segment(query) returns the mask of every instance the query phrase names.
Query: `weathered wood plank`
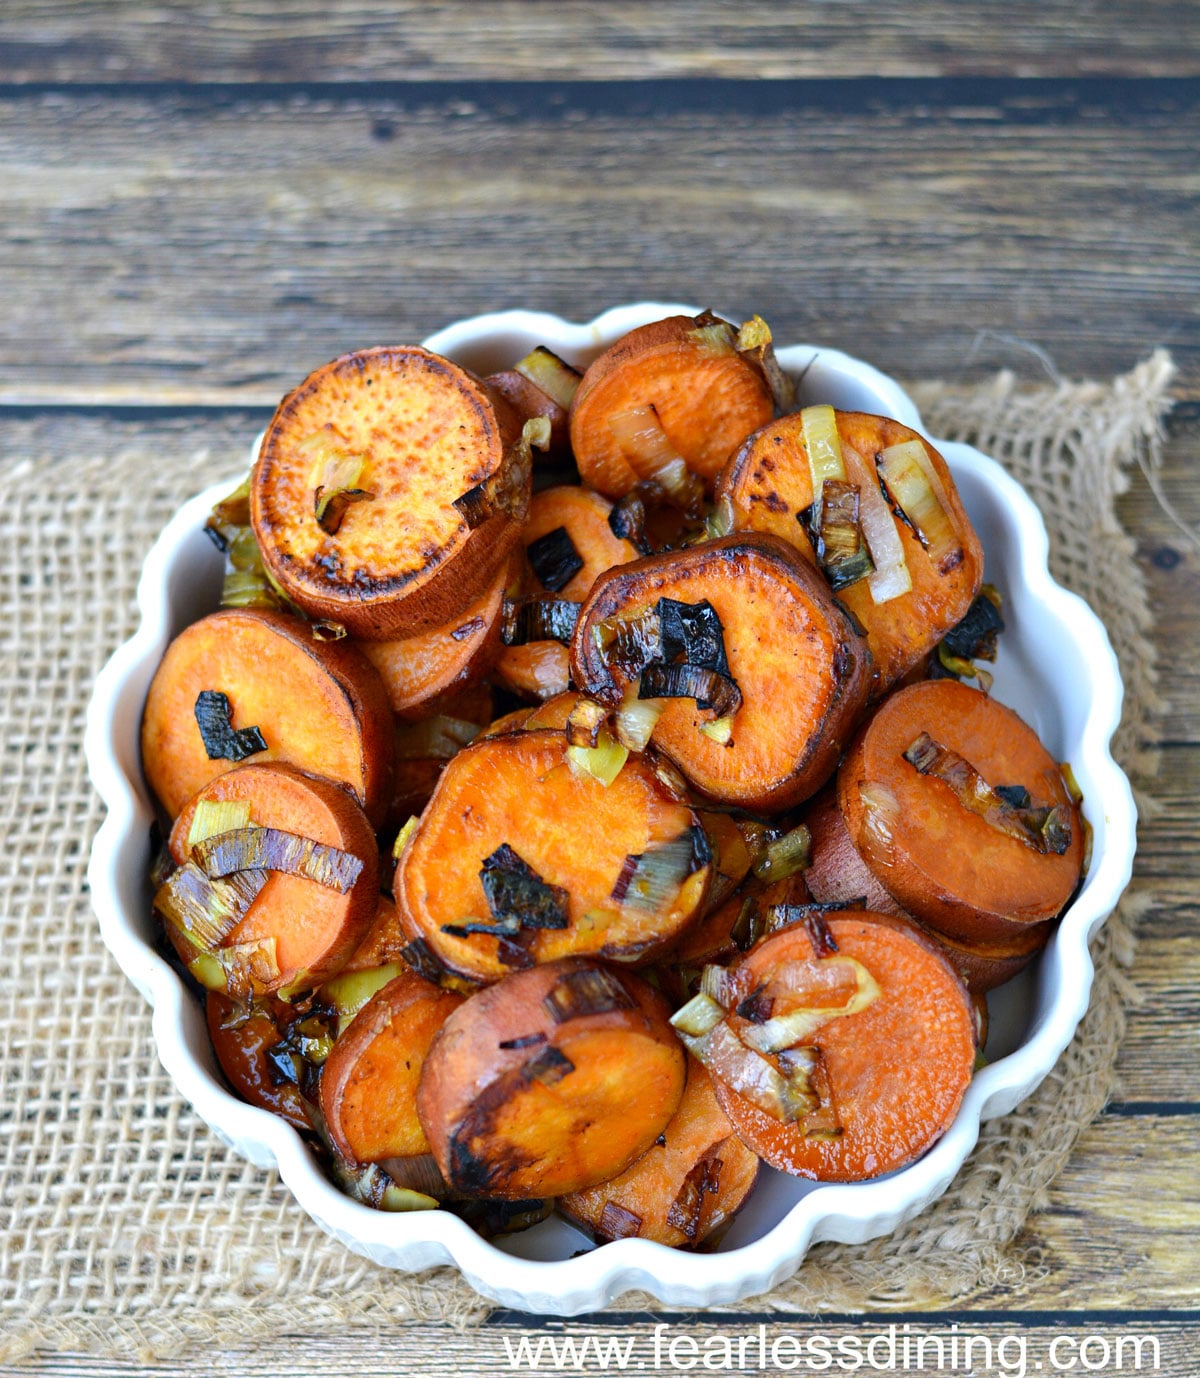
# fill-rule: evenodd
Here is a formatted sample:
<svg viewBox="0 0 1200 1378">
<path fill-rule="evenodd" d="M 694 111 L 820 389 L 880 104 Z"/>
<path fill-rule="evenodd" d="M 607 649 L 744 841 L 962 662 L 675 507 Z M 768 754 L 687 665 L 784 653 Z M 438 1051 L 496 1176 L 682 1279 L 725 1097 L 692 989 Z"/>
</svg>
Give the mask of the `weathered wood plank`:
<svg viewBox="0 0 1200 1378">
<path fill-rule="evenodd" d="M 720 76 L 757 77 L 992 74 L 1055 75 L 1094 73 L 1165 75 L 1198 72 L 1197 10 L 1185 0 L 1163 0 L 1152 5 L 1080 5 L 1070 0 L 1014 0 L 1002 6 L 927 0 L 915 16 L 910 5 L 856 0 L 834 5 L 721 4 L 719 0 L 661 0 L 653 6 L 621 0 L 600 7 L 577 0 L 538 4 L 491 0 L 485 25 L 473 5 L 406 0 L 383 7 L 354 0 L 291 0 L 267 7 L 244 0 L 219 5 L 126 3 L 116 7 L 101 0 L 6 0 L 0 81 L 220 80 L 247 81 L 488 78 Z"/>
<path fill-rule="evenodd" d="M 1200 328 L 1181 306 L 1199 288 L 1194 215 L 1200 136 L 1200 83 L 1126 89 L 1119 83 L 971 83 L 972 100 L 949 103 L 937 83 L 773 84 L 766 114 L 723 103 L 721 86 L 674 109 L 660 90 L 652 118 L 630 118 L 569 86 L 559 107 L 461 105 L 408 88 L 376 97 L 191 93 L 42 94 L 0 98 L 0 277 L 6 284 L 6 329 L 0 342 L 0 401 L 83 395 L 272 400 L 314 365 L 351 346 L 422 335 L 458 315 L 524 303 L 582 319 L 617 301 L 648 296 L 768 312 L 782 336 L 830 341 L 911 377 L 992 368 L 986 331 L 1019 335 L 1050 351 L 1065 373 L 1112 373 L 1163 342 L 1177 350 L 1189 389 L 1200 385 Z"/>
</svg>

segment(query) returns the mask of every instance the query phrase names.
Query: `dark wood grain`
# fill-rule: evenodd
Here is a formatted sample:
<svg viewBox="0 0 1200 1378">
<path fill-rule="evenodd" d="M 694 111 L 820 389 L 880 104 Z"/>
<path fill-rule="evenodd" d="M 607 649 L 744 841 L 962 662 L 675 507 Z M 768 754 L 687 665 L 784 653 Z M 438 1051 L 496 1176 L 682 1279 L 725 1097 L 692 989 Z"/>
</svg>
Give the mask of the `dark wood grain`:
<svg viewBox="0 0 1200 1378">
<path fill-rule="evenodd" d="M 620 300 L 652 297 L 768 313 L 781 336 L 831 342 L 912 377 L 991 368 L 987 352 L 970 362 L 982 331 L 1015 334 L 1050 352 L 1065 373 L 1112 373 L 1162 343 L 1177 351 L 1187 389 L 1200 385 L 1195 196 L 1200 186 L 1200 82 L 712 83 L 493 90 L 456 100 L 417 85 L 370 94 L 183 91 L 0 95 L 0 180 L 6 187 L 0 255 L 7 324 L 0 341 L 0 400 L 272 400 L 315 365 L 352 346 L 419 337 L 458 315 L 524 303 L 582 319 Z"/>
<path fill-rule="evenodd" d="M 110 3 L 100 0 L 6 0 L 0 81 L 249 81 L 596 77 L 709 75 L 757 78 L 898 75 L 1122 73 L 1159 76 L 1200 72 L 1197 8 L 1185 0 L 1160 0 L 1135 8 L 1062 0 L 1011 0 L 1003 6 L 942 0 L 920 6 L 859 0 L 830 4 L 723 3 L 719 0 L 659 0 L 651 5 L 623 0 L 598 6 L 579 0 L 490 0 L 483 23 L 477 5 L 405 0 L 385 6 L 354 0 L 294 0 L 268 7 L 250 0 L 227 0 L 222 5 Z"/>
</svg>

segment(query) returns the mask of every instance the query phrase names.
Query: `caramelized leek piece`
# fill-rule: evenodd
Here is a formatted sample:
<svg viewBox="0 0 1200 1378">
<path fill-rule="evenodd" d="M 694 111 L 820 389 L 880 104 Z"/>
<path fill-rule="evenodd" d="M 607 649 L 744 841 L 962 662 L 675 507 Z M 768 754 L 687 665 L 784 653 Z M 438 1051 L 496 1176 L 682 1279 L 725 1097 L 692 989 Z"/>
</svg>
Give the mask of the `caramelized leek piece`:
<svg viewBox="0 0 1200 1378">
<path fill-rule="evenodd" d="M 771 329 L 761 316 L 755 315 L 741 325 L 736 342 L 738 353 L 755 361 L 762 370 L 771 389 L 777 413 L 781 415 L 792 411 L 795 401 L 795 387 L 790 377 L 782 369 L 775 354 Z"/>
<path fill-rule="evenodd" d="M 640 678 L 627 686 L 621 704 L 615 714 L 615 729 L 618 740 L 632 752 L 644 751 L 650 740 L 658 720 L 666 705 L 663 700 L 640 697 Z"/>
<path fill-rule="evenodd" d="M 536 598 L 504 599 L 502 610 L 501 639 L 505 646 L 517 646 L 539 641 L 554 640 L 568 645 L 573 635 L 578 616 L 580 605 L 572 600 Z"/>
<path fill-rule="evenodd" d="M 847 478 L 834 407 L 826 405 L 804 407 L 800 413 L 802 429 L 811 477 L 814 507 L 814 528 L 820 530 L 825 481 L 846 482 Z"/>
<path fill-rule="evenodd" d="M 552 593 L 560 592 L 583 567 L 584 562 L 565 527 L 559 526 L 530 543 L 525 551 L 532 571 L 543 586 Z"/>
<path fill-rule="evenodd" d="M 719 745 L 725 746 L 731 742 L 733 719 L 732 715 L 727 715 L 699 725 L 699 731 Z"/>
<path fill-rule="evenodd" d="M 514 371 L 520 374 L 565 410 L 569 410 L 582 376 L 558 356 L 544 346 L 539 346 L 514 365 Z"/>
<path fill-rule="evenodd" d="M 722 1006 L 708 994 L 702 990 L 676 1012 L 671 1018 L 670 1022 L 682 1036 L 699 1037 L 707 1033 L 723 1019 L 725 1012 Z"/>
<path fill-rule="evenodd" d="M 881 481 L 898 516 L 909 525 L 939 572 L 947 572 L 962 562 L 962 548 L 945 506 L 935 490 L 932 465 L 923 442 L 915 439 L 888 447 L 879 454 L 876 461 Z"/>
<path fill-rule="evenodd" d="M 578 775 L 591 777 L 606 787 L 614 781 L 628 758 L 630 750 L 603 728 L 598 735 L 596 747 L 567 745 L 566 758 L 570 769 Z"/>
<path fill-rule="evenodd" d="M 797 1046 L 830 1020 L 855 1014 L 868 1007 L 881 993 L 878 984 L 868 970 L 855 959 L 838 955 L 821 959 L 812 964 L 814 977 L 819 974 L 827 983 L 831 994 L 847 993 L 847 999 L 835 1004 L 802 1006 L 768 1018 L 760 1023 L 752 1023 L 738 1034 L 744 1043 L 762 1053 L 775 1053 Z M 767 989 L 777 1001 L 788 993 L 778 981 L 772 979 Z M 804 999 L 821 998 L 816 981 L 801 994 Z"/>
<path fill-rule="evenodd" d="M 197 803 L 187 837 L 187 845 L 190 850 L 197 843 L 220 833 L 248 827 L 251 821 L 251 811 L 249 802 L 240 800 L 220 801 L 201 799 Z"/>
<path fill-rule="evenodd" d="M 623 907 L 633 907 L 655 913 L 660 912 L 678 891 L 686 877 L 697 869 L 694 830 L 690 830 L 679 837 L 664 843 L 649 846 L 644 853 L 628 855 L 611 893 L 611 898 Z"/>
<path fill-rule="evenodd" d="M 519 439 L 505 454 L 501 463 L 490 476 L 453 501 L 453 506 L 458 510 L 469 529 L 474 530 L 499 511 L 521 521 L 527 513 L 532 473 L 532 449 L 548 450 L 550 444 L 551 428 L 548 417 L 538 416 L 526 420 Z"/>
<path fill-rule="evenodd" d="M 721 718 L 736 714 L 741 705 L 742 697 L 739 687 L 731 678 L 715 670 L 698 665 L 686 663 L 665 664 L 654 662 L 643 669 L 638 692 L 648 698 L 694 698 L 700 708 L 714 710 Z"/>
<path fill-rule="evenodd" d="M 606 969 L 598 967 L 572 971 L 560 978 L 543 998 L 543 1003 L 557 1025 L 577 1018 L 633 1008 L 635 1003 L 617 974 Z"/>
<path fill-rule="evenodd" d="M 226 879 L 212 879 L 194 862 L 188 862 L 171 873 L 155 893 L 153 907 L 171 926 L 201 952 L 214 954 L 237 927 L 266 882 L 265 870 L 243 871 Z"/>
<path fill-rule="evenodd" d="M 1039 853 L 1064 854 L 1072 842 L 1070 811 L 1063 805 L 1016 808 L 992 788 L 969 761 L 933 740 L 927 732 L 922 732 L 902 755 L 921 775 L 932 775 L 947 785 L 963 807 L 983 818 L 990 826 Z"/>
<path fill-rule="evenodd" d="M 569 745 L 592 748 L 598 745 L 600 733 L 609 712 L 602 705 L 582 696 L 571 710 L 566 723 L 565 732 Z"/>
<path fill-rule="evenodd" d="M 449 760 L 474 739 L 481 729 L 478 724 L 444 715 L 436 715 L 412 724 L 397 724 L 394 737 L 396 759 L 405 760 L 420 759 Z"/>
<path fill-rule="evenodd" d="M 499 922 L 532 929 L 565 929 L 569 924 L 568 892 L 561 887 L 550 885 L 525 862 L 508 843 L 504 843 L 483 860 L 480 878 L 493 917 Z"/>
<path fill-rule="evenodd" d="M 765 882 L 772 882 L 783 879 L 807 868 L 810 864 L 811 834 L 803 824 L 788 833 L 767 843 L 751 868 L 755 877 Z"/>
<path fill-rule="evenodd" d="M 248 871 L 273 871 L 300 876 L 345 895 L 352 888 L 362 871 L 364 863 L 358 857 L 325 844 L 273 828 L 251 827 L 238 829 L 205 839 L 193 846 L 193 855 L 197 864 L 210 879 L 219 879 Z"/>
<path fill-rule="evenodd" d="M 656 409 L 650 405 L 615 414 L 609 418 L 609 427 L 627 461 L 639 478 L 659 486 L 674 505 L 686 512 L 697 512 L 703 501 L 704 489 L 702 480 L 689 470 L 684 459 L 675 451 L 661 425 Z"/>
</svg>

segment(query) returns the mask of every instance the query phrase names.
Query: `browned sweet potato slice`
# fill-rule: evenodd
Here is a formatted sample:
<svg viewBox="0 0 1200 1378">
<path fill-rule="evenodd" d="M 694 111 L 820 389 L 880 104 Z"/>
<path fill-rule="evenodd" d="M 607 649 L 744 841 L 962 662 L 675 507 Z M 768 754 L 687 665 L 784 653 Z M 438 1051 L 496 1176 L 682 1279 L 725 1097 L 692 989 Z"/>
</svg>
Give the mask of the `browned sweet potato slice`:
<svg viewBox="0 0 1200 1378">
<path fill-rule="evenodd" d="M 805 813 L 805 822 L 812 835 L 811 864 L 804 876 L 814 900 L 824 902 L 857 900 L 861 906 L 875 912 L 911 917 L 881 883 L 851 842 L 837 799 L 835 786 L 823 790 Z M 943 949 L 971 992 L 985 992 L 1011 979 L 1036 956 L 1047 940 L 1052 926 L 1048 923 L 1030 925 L 1001 943 L 964 943 L 923 925 L 926 934 Z"/>
<path fill-rule="evenodd" d="M 792 1175 L 834 1181 L 860 1180 L 885 1174 L 919 1157 L 940 1137 L 955 1116 L 973 1072 L 977 1021 L 968 994 L 942 953 L 909 922 L 893 917 L 854 911 L 828 915 L 825 928 L 837 949 L 815 945 L 808 927 L 798 923 L 771 936 L 752 949 L 733 972 L 742 1001 L 718 1027 L 736 1036 L 734 1051 L 710 1066 L 718 1099 L 742 1140 L 768 1163 Z M 811 1069 L 806 1088 L 820 1104 L 788 1120 L 770 1113 L 730 1086 L 737 1048 L 786 1071 L 801 1047 L 815 1050 L 804 1059 Z M 848 958 L 864 970 L 865 996 L 853 1012 L 827 1018 L 773 1055 L 746 1048 L 741 1040 L 758 1036 L 765 1043 L 776 1019 L 803 1012 L 815 998 L 815 1008 L 854 1007 L 842 997 L 788 995 L 821 978 L 820 968 L 827 962 L 845 963 Z"/>
<path fill-rule="evenodd" d="M 380 990 L 357 1013 L 347 1029 L 336 1039 L 321 1075 L 320 1104 L 332 1140 L 344 1157 L 353 1163 L 378 1162 L 390 1158 L 409 1158 L 429 1151 L 416 1111 L 417 1089 L 423 1063 L 434 1036 L 452 1012 L 463 1003 L 462 997 L 430 985 L 412 972 L 404 971 Z"/>
<path fill-rule="evenodd" d="M 386 823 L 397 829 L 425 807 L 448 760 L 483 731 L 492 718 L 492 690 L 485 683 L 472 686 L 456 694 L 440 697 L 431 704 L 432 715 L 414 722 L 396 721 L 394 737 L 394 766 L 392 798 Z"/>
<path fill-rule="evenodd" d="M 338 622 L 363 639 L 392 640 L 442 626 L 484 595 L 517 540 L 529 506 L 529 446 L 521 440 L 521 425 L 507 403 L 464 369 L 417 346 L 377 347 L 345 355 L 319 368 L 282 401 L 267 431 L 251 478 L 251 519 L 266 568 L 291 599 L 313 617 Z"/>
<path fill-rule="evenodd" d="M 477 981 L 496 981 L 514 969 L 574 954 L 597 954 L 621 960 L 642 959 L 669 945 L 703 902 L 710 874 L 709 851 L 696 815 L 661 782 L 649 757 L 630 757 L 608 786 L 569 764 L 566 736 L 560 731 L 543 730 L 481 740 L 459 754 L 449 765 L 398 862 L 394 890 L 403 925 L 453 971 Z"/>
<path fill-rule="evenodd" d="M 751 876 L 717 908 L 689 927 L 674 951 L 672 960 L 677 964 L 697 969 L 709 963 L 723 964 L 747 950 L 771 928 L 771 912 L 776 905 L 806 905 L 811 898 L 802 872 L 765 885 Z"/>
<path fill-rule="evenodd" d="M 667 1007 L 659 994 L 637 977 L 588 960 L 566 960 L 520 972 L 474 996 L 450 1016 L 428 1052 L 418 1094 L 418 1114 L 442 1174 L 453 1189 L 475 1195 L 514 1199 L 562 1195 L 614 1177 L 647 1150 L 670 1121 L 684 1092 L 684 1052 L 669 1026 Z"/>
<path fill-rule="evenodd" d="M 1085 834 L 1059 767 L 1032 731 L 1014 712 L 977 690 L 952 680 L 925 681 L 896 692 L 880 706 L 839 769 L 838 798 L 851 842 L 871 869 L 901 905 L 921 921 L 963 944 L 1012 944 L 1032 924 L 1041 924 L 1057 915 L 1079 882 Z M 997 788 L 1028 792 L 1028 805 L 1020 808 L 993 793 Z"/>
<path fill-rule="evenodd" d="M 341 783 L 355 795 L 374 822 L 380 821 L 387 806 L 392 770 L 392 720 L 384 688 L 373 666 L 355 649 L 345 644 L 315 642 L 308 626 L 296 618 L 257 610 L 225 609 L 190 625 L 170 644 L 150 686 L 141 729 L 143 766 L 150 786 L 171 818 L 208 782 L 251 755 L 256 762 L 283 761 Z"/>
<path fill-rule="evenodd" d="M 653 732 L 652 743 L 673 760 L 694 787 L 710 798 L 752 809 L 779 810 L 815 793 L 832 771 L 866 696 L 870 662 L 863 642 L 817 572 L 776 536 L 747 532 L 636 562 L 600 576 L 580 614 L 572 647 L 572 672 L 577 684 L 592 697 L 615 708 L 626 694 L 662 694 L 661 683 L 679 670 L 681 653 L 704 671 L 712 708 L 701 708 L 697 697 L 667 697 Z M 669 605 L 675 628 L 669 636 L 662 599 Z M 696 631 L 679 632 L 681 618 L 697 621 Z M 727 719 L 728 733 L 714 733 L 714 722 Z"/>
<path fill-rule="evenodd" d="M 855 486 L 861 533 L 878 569 L 836 589 L 839 597 L 864 627 L 877 670 L 873 694 L 877 696 L 913 668 L 966 613 L 981 584 L 983 565 L 982 551 L 943 458 L 927 441 L 896 421 L 863 413 L 835 412 L 836 425 L 847 482 Z M 719 476 L 716 495 L 731 499 L 736 527 L 773 533 L 797 548 L 809 562 L 817 562 L 813 543 L 800 518 L 813 508 L 813 486 L 802 412 L 775 420 L 749 438 Z M 882 488 L 877 458 L 895 446 L 916 442 L 925 458 L 928 488 L 934 500 L 925 525 L 895 513 L 901 504 L 892 489 Z M 898 542 L 912 587 L 896 595 L 883 581 L 890 547 L 881 537 Z M 852 577 L 855 570 L 843 564 L 841 577 Z M 826 568 L 834 572 L 831 555 L 826 552 Z"/>
<path fill-rule="evenodd" d="M 244 765 L 211 781 L 183 807 L 169 837 L 172 859 L 181 867 L 199 868 L 210 881 L 256 875 L 264 881 L 234 927 L 222 935 L 215 955 L 227 954 L 238 963 L 228 981 L 231 993 L 257 994 L 313 988 L 339 971 L 363 940 L 376 912 L 379 896 L 377 843 L 369 822 L 352 797 L 339 786 L 284 764 Z M 213 805 L 227 805 L 244 816 L 219 822 L 217 831 L 199 839 L 193 826 L 199 809 L 211 810 Z M 306 857 L 312 850 L 313 843 L 323 850 Z"/>
<path fill-rule="evenodd" d="M 343 966 L 342 972 L 346 974 L 375 969 L 401 960 L 401 950 L 408 945 L 409 939 L 401 924 L 394 901 L 385 895 L 379 895 L 375 915 L 364 937 Z"/>
<path fill-rule="evenodd" d="M 288 1024 L 296 1019 L 297 1012 L 283 1001 L 269 1000 L 255 1007 L 249 1012 L 220 992 L 209 991 L 206 998 L 206 1020 L 209 1034 L 218 1062 L 235 1091 L 248 1103 L 273 1112 L 298 1129 L 308 1131 L 311 1127 L 297 1083 L 282 1072 L 279 1065 L 269 1054 L 278 1047 Z"/>
<path fill-rule="evenodd" d="M 635 1236 L 675 1247 L 695 1247 L 732 1218 L 751 1193 L 757 1179 L 760 1159 L 739 1140 L 716 1099 L 709 1076 L 703 1067 L 690 1058 L 684 1094 L 678 1109 L 656 1143 L 619 1176 L 593 1187 L 571 1193 L 558 1201 L 559 1209 L 570 1219 L 591 1230 L 599 1242 Z"/>
<path fill-rule="evenodd" d="M 523 597 L 550 598 L 582 603 L 600 573 L 638 558 L 634 545 L 614 534 L 608 522 L 613 505 L 600 495 L 578 486 L 558 486 L 535 494 L 522 540 L 525 552 L 520 590 Z M 565 691 L 569 682 L 569 656 L 567 646 L 551 639 L 504 646 L 496 667 L 497 679 L 515 692 L 542 698 Z"/>
<path fill-rule="evenodd" d="M 606 350 L 587 369 L 573 401 L 570 416 L 572 446 L 583 482 L 610 497 L 619 498 L 642 481 L 655 479 L 657 466 L 670 451 L 710 488 L 720 468 L 746 436 L 768 422 L 775 412 L 772 390 L 761 368 L 734 348 L 735 333 L 707 318 L 676 316 L 634 330 Z M 666 450 L 636 440 L 650 426 L 666 439 Z"/>
<path fill-rule="evenodd" d="M 396 641 L 361 642 L 361 649 L 377 668 L 387 691 L 393 712 L 404 721 L 416 721 L 438 712 L 442 701 L 471 687 L 489 674 L 501 652 L 500 628 L 503 599 L 509 580 L 509 565 L 503 565 L 484 594 L 443 626 Z"/>
</svg>

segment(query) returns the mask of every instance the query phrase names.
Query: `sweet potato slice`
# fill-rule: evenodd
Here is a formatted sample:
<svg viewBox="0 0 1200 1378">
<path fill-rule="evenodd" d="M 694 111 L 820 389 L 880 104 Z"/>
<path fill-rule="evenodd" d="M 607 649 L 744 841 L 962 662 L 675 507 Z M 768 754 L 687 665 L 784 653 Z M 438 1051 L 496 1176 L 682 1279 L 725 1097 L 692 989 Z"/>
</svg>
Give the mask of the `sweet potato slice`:
<svg viewBox="0 0 1200 1378">
<path fill-rule="evenodd" d="M 256 876 L 262 882 L 245 911 L 215 947 L 202 941 L 198 946 L 211 957 L 226 954 L 234 964 L 226 983 L 232 993 L 246 996 L 311 989 L 339 971 L 364 938 L 376 912 L 379 894 L 377 845 L 372 828 L 354 799 L 341 787 L 283 764 L 246 764 L 210 782 L 181 809 L 170 836 L 170 853 L 178 866 L 227 883 L 241 876 Z M 218 820 L 218 830 L 198 839 L 197 813 L 221 805 L 229 806 L 231 827 Z M 312 843 L 321 850 L 310 856 L 308 866 L 288 865 L 285 848 L 292 860 L 312 852 Z"/>
<path fill-rule="evenodd" d="M 520 584 L 521 596 L 534 598 L 547 597 L 581 603 L 601 573 L 639 557 L 633 543 L 616 535 L 608 524 L 613 505 L 600 495 L 577 486 L 557 486 L 535 494 L 522 540 L 525 553 Z M 569 683 L 569 658 L 567 646 L 551 639 L 504 646 L 496 667 L 498 680 L 517 693 L 543 698 L 566 691 Z"/>
<path fill-rule="evenodd" d="M 853 504 L 868 551 L 876 564 L 841 565 L 842 577 L 861 576 L 836 590 L 840 599 L 865 629 L 877 676 L 871 694 L 877 697 L 913 668 L 966 613 L 981 584 L 983 553 L 942 456 L 923 438 L 894 420 L 862 413 L 834 412 L 847 483 L 854 486 Z M 817 563 L 814 541 L 806 530 L 814 508 L 813 483 L 802 412 L 777 419 L 750 437 L 729 462 L 717 481 L 717 496 L 732 501 L 736 527 L 773 533 L 798 549 L 809 562 Z M 924 458 L 925 480 L 933 501 L 925 528 L 904 514 L 899 498 L 906 498 L 891 468 L 895 492 L 884 485 L 878 457 L 902 445 L 917 445 Z M 889 546 L 881 537 L 898 542 L 911 588 L 896 594 L 905 577 L 889 588 L 884 578 Z M 902 464 L 913 456 L 897 449 Z M 827 552 L 826 568 L 834 568 Z"/>
<path fill-rule="evenodd" d="M 467 1194 L 512 1199 L 558 1196 L 617 1176 L 651 1146 L 673 1116 L 685 1087 L 684 1051 L 670 1028 L 663 998 L 638 977 L 588 960 L 565 960 L 520 972 L 470 998 L 446 1021 L 427 1055 L 418 1093 L 418 1115 L 442 1173 L 451 1187 Z"/>
<path fill-rule="evenodd" d="M 748 434 L 766 424 L 774 414 L 774 398 L 763 369 L 735 349 L 735 331 L 709 317 L 676 316 L 635 329 L 605 351 L 586 370 L 570 411 L 571 442 L 582 479 L 588 486 L 617 499 L 643 481 L 654 480 L 661 455 L 635 443 L 636 434 L 652 425 L 665 439 L 667 447 L 709 488 L 724 463 Z"/>
<path fill-rule="evenodd" d="M 736 1008 L 754 1017 L 731 1011 L 724 1024 L 739 1041 L 768 1026 L 760 1020 L 765 1011 L 773 1020 L 787 1004 L 778 993 L 827 957 L 859 963 L 876 989 L 861 1009 L 817 1024 L 802 1039 L 821 1075 L 812 1077 L 821 1105 L 790 1121 L 775 1117 L 732 1088 L 719 1069 L 712 1072 L 717 1097 L 741 1139 L 768 1164 L 793 1175 L 829 1181 L 852 1181 L 878 1176 L 903 1166 L 929 1149 L 954 1119 L 972 1074 L 975 1056 L 976 1019 L 968 993 L 942 953 L 906 920 L 860 911 L 829 914 L 824 926 L 837 948 L 820 951 L 803 923 L 781 930 L 753 948 L 734 971 L 734 978 L 752 995 Z M 761 1061 L 787 1065 L 788 1049 L 774 1055 L 755 1054 Z M 767 994 L 767 1010 L 753 997 Z"/>
<path fill-rule="evenodd" d="M 288 1024 L 296 1020 L 297 1012 L 283 1001 L 267 1000 L 249 1011 L 220 992 L 208 991 L 206 998 L 206 1023 L 215 1054 L 223 1072 L 238 1095 L 249 1103 L 277 1114 L 298 1130 L 309 1131 L 311 1126 L 296 1079 L 282 1070 L 280 1060 L 271 1054 L 278 1049 Z"/>
<path fill-rule="evenodd" d="M 346 1159 L 357 1164 L 424 1155 L 429 1148 L 416 1113 L 417 1089 L 425 1057 L 438 1029 L 463 1002 L 461 996 L 434 987 L 413 973 L 405 970 L 368 1000 L 334 1044 L 321 1075 L 320 1104 L 332 1140 Z"/>
<path fill-rule="evenodd" d="M 954 679 L 916 683 L 887 698 L 858 737 L 838 772 L 838 798 L 850 840 L 872 871 L 905 909 L 929 926 L 964 944 L 1012 944 L 1032 924 L 1042 924 L 1058 914 L 1079 882 L 1085 833 L 1060 769 L 1033 732 L 1011 709 Z M 1022 808 L 994 795 L 998 786 L 1003 793 L 1029 794 Z"/>
<path fill-rule="evenodd" d="M 392 640 L 443 626 L 485 594 L 518 539 L 528 508 L 530 478 L 528 442 L 522 440 L 520 423 L 506 402 L 460 366 L 416 346 L 375 348 L 347 354 L 319 368 L 281 402 L 263 440 L 251 481 L 251 519 L 266 567 L 284 592 L 312 617 L 335 621 L 363 639 Z"/>
<path fill-rule="evenodd" d="M 591 1230 L 599 1242 L 632 1236 L 675 1247 L 695 1247 L 731 1220 L 753 1190 L 760 1166 L 758 1157 L 740 1141 L 718 1103 L 706 1070 L 689 1058 L 685 1090 L 678 1109 L 655 1144 L 620 1175 L 606 1182 L 562 1197 L 557 1206 L 570 1219 Z"/>
<path fill-rule="evenodd" d="M 443 626 L 396 641 L 360 642 L 361 649 L 379 672 L 395 716 L 406 721 L 416 721 L 437 712 L 442 701 L 471 687 L 489 674 L 502 650 L 500 632 L 503 601 L 510 577 L 508 564 L 498 570 L 486 592 Z"/>
<path fill-rule="evenodd" d="M 836 786 L 831 786 L 819 794 L 804 815 L 812 837 L 811 864 L 804 876 L 813 899 L 828 903 L 854 900 L 870 911 L 912 918 L 881 883 L 851 842 L 837 799 Z M 928 937 L 943 949 L 972 994 L 985 992 L 1008 981 L 1027 965 L 1045 945 L 1051 931 L 1051 923 L 1032 924 L 1000 943 L 968 943 L 947 936 L 921 924 Z"/>
<path fill-rule="evenodd" d="M 150 786 L 171 819 L 204 785 L 251 755 L 255 762 L 283 761 L 338 782 L 353 793 L 374 823 L 381 821 L 388 802 L 392 770 L 392 717 L 379 674 L 360 652 L 343 642 L 317 642 L 306 624 L 296 618 L 258 610 L 225 609 L 191 624 L 170 644 L 150 686 L 141 728 L 142 763 Z"/>
<path fill-rule="evenodd" d="M 697 817 L 659 778 L 651 758 L 630 757 L 608 785 L 569 764 L 567 739 L 562 731 L 540 730 L 482 739 L 451 761 L 397 864 L 394 891 L 404 927 L 453 972 L 484 983 L 497 980 L 515 969 L 574 954 L 595 954 L 626 961 L 646 959 L 671 943 L 703 902 L 710 875 L 710 853 Z"/>
<path fill-rule="evenodd" d="M 869 658 L 864 644 L 816 571 L 779 538 L 749 531 L 677 552 L 650 557 L 601 575 L 580 613 L 572 648 L 572 672 L 577 684 L 591 697 L 616 708 L 627 694 L 652 697 L 673 686 L 650 682 L 653 673 L 663 682 L 689 664 L 706 673 L 698 692 L 723 692 L 702 709 L 698 697 L 666 697 L 651 739 L 699 791 L 712 799 L 750 809 L 779 810 L 814 794 L 834 768 L 864 700 L 869 679 Z M 674 623 L 694 623 L 669 633 L 663 619 L 669 610 Z M 729 731 L 716 730 L 723 718 Z"/>
</svg>

